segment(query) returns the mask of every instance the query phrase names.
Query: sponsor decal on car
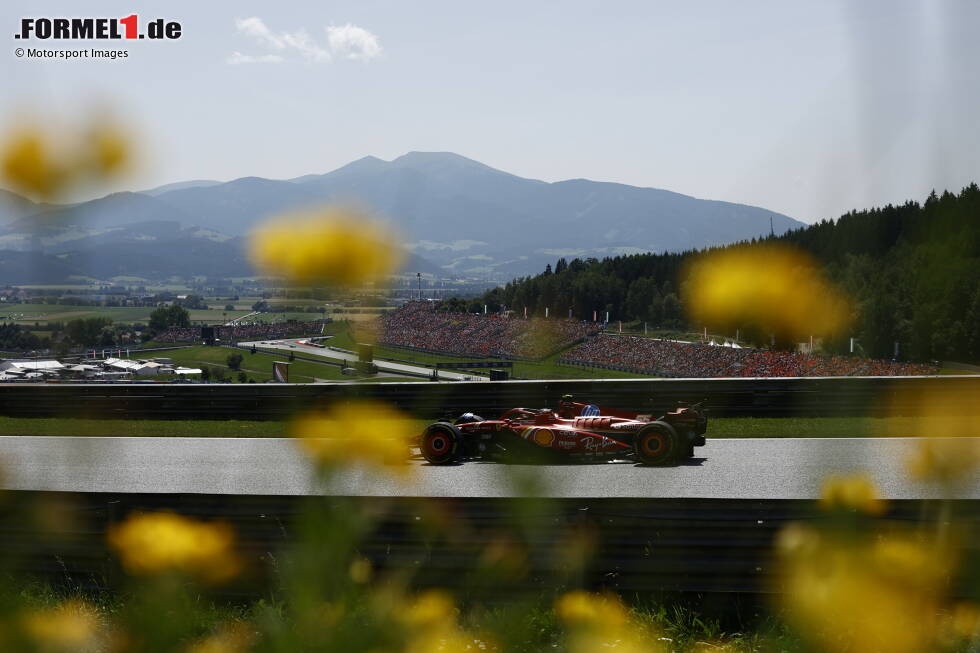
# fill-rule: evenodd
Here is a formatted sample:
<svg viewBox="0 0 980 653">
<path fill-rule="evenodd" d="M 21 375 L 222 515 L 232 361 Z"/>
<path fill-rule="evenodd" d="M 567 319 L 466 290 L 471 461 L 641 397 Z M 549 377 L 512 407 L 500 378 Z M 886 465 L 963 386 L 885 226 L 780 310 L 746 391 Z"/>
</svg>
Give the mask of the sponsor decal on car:
<svg viewBox="0 0 980 653">
<path fill-rule="evenodd" d="M 553 443 L 555 438 L 553 433 L 551 430 L 544 428 L 533 429 L 533 438 L 536 443 L 542 446 L 549 446 Z"/>
</svg>

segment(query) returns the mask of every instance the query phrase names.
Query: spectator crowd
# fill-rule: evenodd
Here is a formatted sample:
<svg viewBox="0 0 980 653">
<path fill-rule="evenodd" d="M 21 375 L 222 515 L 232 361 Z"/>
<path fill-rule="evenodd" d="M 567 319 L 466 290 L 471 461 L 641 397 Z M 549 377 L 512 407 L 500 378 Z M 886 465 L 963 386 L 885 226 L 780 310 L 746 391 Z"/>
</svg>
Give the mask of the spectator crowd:
<svg viewBox="0 0 980 653">
<path fill-rule="evenodd" d="M 222 341 L 236 341 L 263 339 L 277 339 L 297 335 L 305 335 L 318 334 L 322 332 L 323 322 L 319 321 L 300 322 L 295 321 L 272 323 L 254 323 L 250 324 L 238 323 L 231 325 L 214 326 L 216 338 Z M 161 342 L 202 342 L 202 327 L 171 327 L 166 331 L 157 335 L 154 340 Z"/>
<path fill-rule="evenodd" d="M 391 346 L 402 347 L 428 352 L 464 356 L 522 359 L 540 359 L 600 330 L 598 325 L 582 321 L 532 318 L 528 319 L 507 316 L 438 312 L 428 302 L 411 302 L 380 317 L 379 343 Z"/>
<path fill-rule="evenodd" d="M 938 371 L 934 366 L 918 364 L 749 348 L 740 348 L 629 336 L 601 334 L 590 338 L 567 352 L 558 360 L 562 363 L 619 370 L 662 377 L 791 377 L 814 376 L 893 376 L 934 374 Z"/>
</svg>

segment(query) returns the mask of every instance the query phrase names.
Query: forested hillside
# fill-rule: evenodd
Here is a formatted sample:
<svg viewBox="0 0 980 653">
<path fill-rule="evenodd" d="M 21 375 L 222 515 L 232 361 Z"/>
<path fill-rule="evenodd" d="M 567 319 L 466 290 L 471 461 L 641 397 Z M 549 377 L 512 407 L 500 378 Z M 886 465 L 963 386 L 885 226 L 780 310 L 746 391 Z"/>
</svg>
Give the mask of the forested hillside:
<svg viewBox="0 0 980 653">
<path fill-rule="evenodd" d="M 849 294 L 855 304 L 851 332 L 824 344 L 830 351 L 844 351 L 850 336 L 856 337 L 863 352 L 872 357 L 891 358 L 895 342 L 900 343 L 900 359 L 980 361 L 980 189 L 974 182 L 959 193 L 930 194 L 923 204 L 910 201 L 902 205 L 851 212 L 834 221 L 825 221 L 766 240 L 794 245 L 808 252 L 821 263 L 827 278 Z M 521 278 L 487 293 L 478 304 L 488 303 L 493 310 L 503 306 L 541 316 L 547 306 L 553 316 L 565 316 L 570 308 L 575 317 L 591 318 L 593 311 L 609 311 L 612 320 L 642 320 L 656 326 L 701 328 L 696 324 L 687 325 L 683 303 L 682 275 L 685 262 L 700 251 L 675 254 L 647 254 L 569 261 L 561 259 L 537 276 Z"/>
</svg>

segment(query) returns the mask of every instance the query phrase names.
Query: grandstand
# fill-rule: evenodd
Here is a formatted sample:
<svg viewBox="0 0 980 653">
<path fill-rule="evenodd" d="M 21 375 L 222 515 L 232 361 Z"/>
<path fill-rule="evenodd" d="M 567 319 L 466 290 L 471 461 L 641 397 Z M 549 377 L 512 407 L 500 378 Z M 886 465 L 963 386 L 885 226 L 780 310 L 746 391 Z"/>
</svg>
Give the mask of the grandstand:
<svg viewBox="0 0 980 653">
<path fill-rule="evenodd" d="M 729 377 L 874 376 L 898 376 L 936 374 L 936 366 L 835 356 L 810 355 L 793 352 L 747 348 L 735 348 L 630 336 L 598 334 L 565 352 L 559 359 L 559 363 L 665 377 L 690 378 Z"/>
<path fill-rule="evenodd" d="M 601 327 L 593 323 L 571 320 L 523 319 L 509 316 L 438 312 L 429 302 L 410 302 L 380 318 L 379 342 L 385 345 L 432 353 L 476 357 L 491 357 L 522 360 L 538 360 L 570 346 L 591 334 L 598 332 Z"/>
<path fill-rule="evenodd" d="M 436 354 L 470 357 L 492 357 L 516 360 L 540 360 L 564 350 L 558 359 L 561 364 L 662 377 L 685 378 L 742 377 L 897 376 L 936 374 L 937 366 L 839 356 L 831 356 L 733 346 L 724 346 L 603 333 L 600 324 L 571 320 L 524 319 L 510 316 L 441 312 L 430 302 L 410 302 L 380 318 L 378 344 Z"/>
</svg>

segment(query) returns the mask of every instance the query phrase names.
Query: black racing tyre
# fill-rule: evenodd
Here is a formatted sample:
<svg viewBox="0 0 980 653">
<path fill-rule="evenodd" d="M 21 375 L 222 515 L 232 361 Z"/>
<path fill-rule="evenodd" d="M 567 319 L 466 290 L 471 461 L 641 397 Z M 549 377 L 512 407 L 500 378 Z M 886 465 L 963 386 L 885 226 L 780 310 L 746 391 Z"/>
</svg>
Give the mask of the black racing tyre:
<svg viewBox="0 0 980 653">
<path fill-rule="evenodd" d="M 674 463 L 687 453 L 676 430 L 665 422 L 656 421 L 642 427 L 637 433 L 634 443 L 634 450 L 639 460 L 644 464 L 660 466 Z"/>
<path fill-rule="evenodd" d="M 452 463 L 459 459 L 461 434 L 457 428 L 451 424 L 439 422 L 427 427 L 420 441 L 420 452 L 427 462 L 434 465 L 443 465 Z"/>
</svg>

